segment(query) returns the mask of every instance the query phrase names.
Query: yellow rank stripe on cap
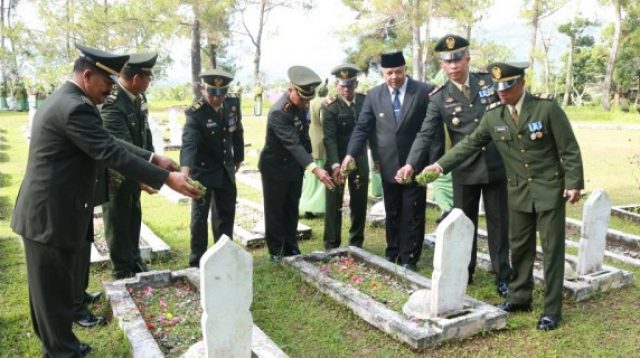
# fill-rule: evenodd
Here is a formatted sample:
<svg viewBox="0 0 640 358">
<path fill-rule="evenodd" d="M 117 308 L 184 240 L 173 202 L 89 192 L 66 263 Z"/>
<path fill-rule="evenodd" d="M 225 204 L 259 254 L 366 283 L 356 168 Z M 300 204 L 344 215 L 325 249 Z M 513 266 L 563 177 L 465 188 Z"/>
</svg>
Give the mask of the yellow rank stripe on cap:
<svg viewBox="0 0 640 358">
<path fill-rule="evenodd" d="M 119 73 L 110 68 L 103 64 L 97 61 L 95 63 L 96 66 L 105 71 L 113 75 L 119 76 Z"/>
</svg>

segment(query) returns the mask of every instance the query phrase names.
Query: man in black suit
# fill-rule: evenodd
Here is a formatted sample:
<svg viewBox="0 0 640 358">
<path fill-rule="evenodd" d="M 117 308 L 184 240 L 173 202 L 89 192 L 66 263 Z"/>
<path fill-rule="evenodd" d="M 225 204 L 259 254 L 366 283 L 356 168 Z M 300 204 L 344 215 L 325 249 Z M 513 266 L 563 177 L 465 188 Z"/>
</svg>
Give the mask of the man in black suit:
<svg viewBox="0 0 640 358">
<path fill-rule="evenodd" d="M 439 130 L 445 123 L 452 145 L 455 145 L 473 132 L 478 126 L 487 106 L 499 100 L 493 88 L 491 77 L 487 72 L 469 72 L 470 57 L 468 49 L 469 43 L 466 39 L 457 35 L 450 34 L 444 36 L 437 43 L 434 50 L 440 54 L 442 68 L 449 78 L 447 82 L 430 94 L 430 104 L 421 131 L 417 136 L 405 165 L 398 176 L 412 176 L 415 170 L 419 171 L 423 168 L 416 166 L 422 155 L 427 153 L 435 129 Z M 474 273 L 477 259 L 477 234 L 478 212 L 481 194 L 484 199 L 489 250 L 497 291 L 501 296 L 506 297 L 511 269 L 509 262 L 507 187 L 507 182 L 504 165 L 495 145 L 490 142 L 452 171 L 454 207 L 461 209 L 474 224 L 473 248 L 468 268 L 470 284 Z"/>
<path fill-rule="evenodd" d="M 116 142 L 104 128 L 96 104 L 103 103 L 115 82 L 111 75 L 116 76 L 129 57 L 115 55 L 77 44 L 82 56 L 75 61 L 72 79 L 46 99 L 33 122 L 26 173 L 17 198 L 11 228 L 23 238 L 27 267 L 31 316 L 36 334 L 42 342 L 43 356 L 71 357 L 86 356 L 92 347 L 79 341 L 72 331 L 74 290 L 77 284 L 74 275 L 77 252 L 87 238 L 92 219 L 99 165 L 103 163 L 136 180 L 141 181 L 157 189 L 165 183 L 175 190 L 192 197 L 198 194 L 197 189 L 189 185 L 185 175 L 177 172 L 167 172 L 130 153 Z"/>
<path fill-rule="evenodd" d="M 193 201 L 191 207 L 191 252 L 188 263 L 192 267 L 199 267 L 200 259 L 207 249 L 208 239 L 207 221 L 210 211 L 212 230 L 215 243 L 223 234 L 232 238 L 235 215 L 235 206 L 237 194 L 235 175 L 244 159 L 244 144 L 242 120 L 239 97 L 227 95 L 228 87 L 234 76 L 218 68 L 201 73 L 203 96 L 185 111 L 186 121 L 183 131 L 180 155 L 181 171 L 202 183 L 206 190 L 204 197 Z"/>
<path fill-rule="evenodd" d="M 263 185 L 265 225 L 265 234 L 272 261 L 280 261 L 282 257 L 300 254 L 297 239 L 298 211 L 303 179 L 305 169 L 315 174 L 328 189 L 333 189 L 333 183 L 330 175 L 313 161 L 311 154 L 311 141 L 309 135 L 309 102 L 315 95 L 315 89 L 321 82 L 320 77 L 309 68 L 302 66 L 293 66 L 287 71 L 290 82 L 289 88 L 271 108 L 268 117 L 265 144 L 261 153 L 258 165 Z"/>
<path fill-rule="evenodd" d="M 403 184 L 396 183 L 396 174 L 401 165 L 405 163 L 412 144 L 425 116 L 432 86 L 412 79 L 407 76 L 404 55 L 400 52 L 382 54 L 380 62 L 385 83 L 375 87 L 368 92 L 356 125 L 350 139 L 346 155 L 340 168 L 343 172 L 351 161 L 363 151 L 370 132 L 374 133 L 380 159 L 386 217 L 386 238 L 387 242 L 386 255 L 387 259 L 411 270 L 417 270 L 416 265 L 420 257 L 424 239 L 426 198 L 426 189 L 417 185 L 411 177 L 403 178 Z M 431 149 L 436 153 L 441 153 L 443 149 L 442 140 Z M 427 164 L 429 159 L 425 156 L 421 165 Z"/>
</svg>

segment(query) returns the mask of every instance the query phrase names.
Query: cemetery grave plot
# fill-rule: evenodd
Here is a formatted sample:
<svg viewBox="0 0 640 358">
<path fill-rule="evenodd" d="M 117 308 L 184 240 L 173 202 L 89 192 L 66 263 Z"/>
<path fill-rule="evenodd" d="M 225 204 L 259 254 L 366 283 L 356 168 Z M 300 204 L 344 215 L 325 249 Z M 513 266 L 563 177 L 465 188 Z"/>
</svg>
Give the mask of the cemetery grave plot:
<svg viewBox="0 0 640 358">
<path fill-rule="evenodd" d="M 169 253 L 171 248 L 161 239 L 157 236 L 143 223 L 141 224 L 140 239 L 140 252 L 143 260 L 150 260 L 156 257 L 160 257 Z M 110 261 L 108 246 L 104 234 L 104 227 L 101 215 L 101 211 L 97 211 L 94 215 L 93 223 L 94 227 L 94 240 L 91 252 L 91 263 L 105 263 Z"/>
<path fill-rule="evenodd" d="M 264 245 L 265 241 L 265 227 L 263 209 L 261 205 L 245 199 L 238 198 L 236 205 L 236 209 L 234 233 L 238 238 L 241 244 L 248 247 L 255 247 Z M 299 222 L 297 229 L 297 236 L 298 240 L 305 240 L 312 238 L 311 228 L 304 224 Z"/>
<path fill-rule="evenodd" d="M 640 205 L 636 204 L 630 204 L 632 205 L 617 206 L 613 206 L 611 210 L 613 215 L 621 218 L 629 220 L 637 224 L 640 224 Z"/>
<path fill-rule="evenodd" d="M 446 340 L 467 337 L 485 331 L 504 328 L 506 324 L 506 313 L 492 306 L 465 296 L 462 309 L 444 315 L 423 320 L 402 313 L 402 307 L 413 292 L 420 290 L 431 290 L 432 281 L 414 272 L 409 271 L 357 247 L 346 247 L 323 252 L 285 258 L 284 262 L 299 270 L 306 281 L 348 308 L 364 320 L 414 349 L 419 350 Z"/>
</svg>

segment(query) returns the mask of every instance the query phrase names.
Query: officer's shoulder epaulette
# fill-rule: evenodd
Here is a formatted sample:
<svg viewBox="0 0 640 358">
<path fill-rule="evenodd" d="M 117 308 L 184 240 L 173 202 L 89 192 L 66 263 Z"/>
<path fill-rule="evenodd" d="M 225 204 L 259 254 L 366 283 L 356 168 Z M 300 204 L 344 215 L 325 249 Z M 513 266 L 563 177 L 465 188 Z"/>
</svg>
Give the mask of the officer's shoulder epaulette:
<svg viewBox="0 0 640 358">
<path fill-rule="evenodd" d="M 551 94 L 544 94 L 538 93 L 536 94 L 532 94 L 532 97 L 537 99 L 544 100 L 550 100 L 548 101 L 554 100 L 555 97 Z"/>
<path fill-rule="evenodd" d="M 111 92 L 107 97 L 104 102 L 104 104 L 113 104 L 115 101 L 117 97 L 117 93 Z"/>
<path fill-rule="evenodd" d="M 491 74 L 487 71 L 480 70 L 475 72 L 475 73 L 479 75 L 487 75 Z"/>
<path fill-rule="evenodd" d="M 444 85 L 439 85 L 431 91 L 428 95 L 428 97 L 432 97 L 444 88 Z"/>
<path fill-rule="evenodd" d="M 91 105 L 89 106 L 95 107 L 95 104 L 87 97 L 83 95 L 80 96 L 82 100 L 85 104 Z"/>
<path fill-rule="evenodd" d="M 186 111 L 187 112 L 195 112 L 200 109 L 203 105 L 204 103 L 202 99 L 200 99 L 192 104 Z"/>
<path fill-rule="evenodd" d="M 282 111 L 286 112 L 290 112 L 292 110 L 293 106 L 293 104 L 289 101 L 288 101 L 283 105 L 282 110 Z"/>
<path fill-rule="evenodd" d="M 487 106 L 486 109 L 487 112 L 496 108 L 503 106 L 503 103 L 500 101 L 496 101 Z"/>
<path fill-rule="evenodd" d="M 337 101 L 337 96 L 333 95 L 334 96 L 327 96 L 324 100 L 322 104 L 323 107 L 326 107 L 332 104 Z"/>
</svg>

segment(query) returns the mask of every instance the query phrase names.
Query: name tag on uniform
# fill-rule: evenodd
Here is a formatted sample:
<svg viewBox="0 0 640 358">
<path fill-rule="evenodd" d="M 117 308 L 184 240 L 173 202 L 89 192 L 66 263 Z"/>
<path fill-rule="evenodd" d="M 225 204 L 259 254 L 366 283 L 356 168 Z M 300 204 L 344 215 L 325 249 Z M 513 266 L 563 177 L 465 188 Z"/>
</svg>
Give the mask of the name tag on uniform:
<svg viewBox="0 0 640 358">
<path fill-rule="evenodd" d="M 504 125 L 506 126 L 495 126 L 494 128 L 495 132 L 499 133 L 503 133 L 508 132 L 508 126 Z"/>
</svg>

